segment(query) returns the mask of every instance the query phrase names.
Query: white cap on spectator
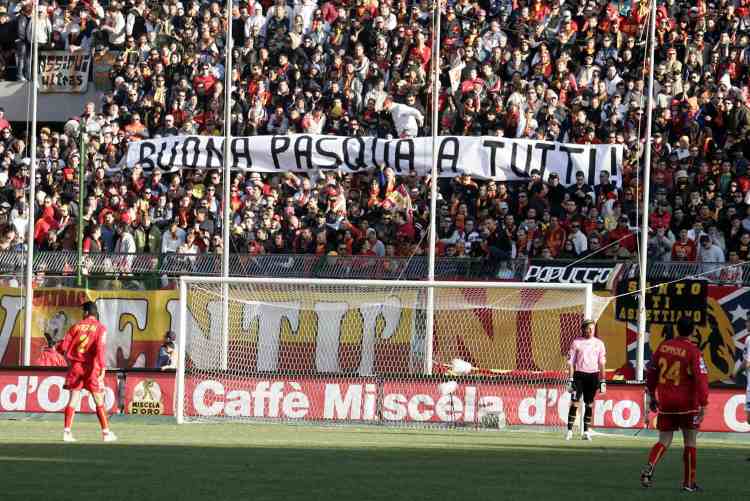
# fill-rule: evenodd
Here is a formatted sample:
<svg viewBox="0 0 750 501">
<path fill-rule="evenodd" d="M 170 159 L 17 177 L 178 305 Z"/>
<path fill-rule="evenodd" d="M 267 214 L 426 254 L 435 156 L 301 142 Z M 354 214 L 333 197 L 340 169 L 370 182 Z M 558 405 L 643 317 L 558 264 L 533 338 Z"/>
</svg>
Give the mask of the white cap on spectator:
<svg viewBox="0 0 750 501">
<path fill-rule="evenodd" d="M 726 86 L 727 88 L 731 88 L 732 86 L 730 74 L 726 73 L 721 77 L 719 84 Z"/>
</svg>

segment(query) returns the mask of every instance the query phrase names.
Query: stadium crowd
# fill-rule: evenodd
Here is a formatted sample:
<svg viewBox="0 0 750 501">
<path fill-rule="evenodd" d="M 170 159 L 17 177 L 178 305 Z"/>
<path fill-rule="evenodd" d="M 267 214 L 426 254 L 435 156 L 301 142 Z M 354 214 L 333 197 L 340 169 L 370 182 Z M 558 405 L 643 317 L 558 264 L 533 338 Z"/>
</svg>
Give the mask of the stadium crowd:
<svg viewBox="0 0 750 501">
<path fill-rule="evenodd" d="M 230 14 L 234 46 L 231 72 L 224 67 L 226 17 L 222 3 L 204 1 L 68 1 L 39 6 L 39 43 L 45 48 L 112 54 L 111 89 L 77 117 L 82 123 L 97 122 L 102 131 L 90 137 L 86 154 L 85 252 L 190 253 L 223 252 L 221 237 L 222 178 L 219 171 L 146 172 L 138 165 L 118 167 L 129 142 L 140 138 L 187 134 L 223 134 L 225 72 L 233 82 L 232 135 L 307 133 L 401 137 L 431 134 L 431 2 L 404 0 L 267 0 L 235 3 Z M 605 172 L 593 186 L 579 173 L 573 186 L 562 186 L 558 177 L 541 178 L 535 171 L 524 184 L 489 181 L 462 176 L 440 180 L 439 255 L 509 258 L 630 259 L 636 251 L 637 201 L 641 195 L 648 68 L 646 51 L 647 1 L 543 0 L 443 0 L 438 133 L 442 134 L 507 136 L 579 143 L 619 143 L 626 148 L 620 180 L 615 184 Z M 748 106 L 750 3 L 746 0 L 691 1 L 667 0 L 658 6 L 655 68 L 649 254 L 654 261 L 746 261 L 750 253 L 750 110 Z M 232 252 L 410 256 L 426 253 L 430 181 L 411 174 L 399 178 L 388 168 L 354 174 L 318 173 L 314 175 L 238 173 L 231 178 Z M 75 249 L 80 152 L 75 139 L 63 131 L 43 127 L 39 136 L 34 245 L 43 250 Z M 27 137 L 12 128 L 0 110 L 1 249 L 21 249 L 29 210 L 24 200 L 30 165 Z M 2 53 L 6 78 L 29 79 L 31 4 L 0 0 L 0 26 L 16 26 L 15 45 Z"/>
</svg>

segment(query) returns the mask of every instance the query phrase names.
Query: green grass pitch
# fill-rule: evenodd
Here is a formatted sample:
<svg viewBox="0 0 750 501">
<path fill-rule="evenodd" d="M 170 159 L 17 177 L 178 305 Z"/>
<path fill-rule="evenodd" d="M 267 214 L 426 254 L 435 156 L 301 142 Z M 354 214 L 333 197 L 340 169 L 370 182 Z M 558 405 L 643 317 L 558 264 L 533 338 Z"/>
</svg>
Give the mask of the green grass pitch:
<svg viewBox="0 0 750 501">
<path fill-rule="evenodd" d="M 79 443 L 61 443 L 62 417 L 41 419 L 0 420 L 0 499 L 13 501 L 40 500 L 255 500 L 397 501 L 510 500 L 598 500 L 681 499 L 694 496 L 719 500 L 750 500 L 750 444 L 746 441 L 702 439 L 698 444 L 698 479 L 706 491 L 700 494 L 680 494 L 682 443 L 677 440 L 657 470 L 653 489 L 640 488 L 637 477 L 653 438 L 601 435 L 592 442 L 564 441 L 559 434 L 524 432 L 494 432 L 376 427 L 246 424 L 194 424 L 179 426 L 165 420 L 154 422 L 115 418 L 111 427 L 122 439 L 110 445 L 101 442 L 97 423 L 88 416 L 77 416 L 74 431 Z"/>
</svg>

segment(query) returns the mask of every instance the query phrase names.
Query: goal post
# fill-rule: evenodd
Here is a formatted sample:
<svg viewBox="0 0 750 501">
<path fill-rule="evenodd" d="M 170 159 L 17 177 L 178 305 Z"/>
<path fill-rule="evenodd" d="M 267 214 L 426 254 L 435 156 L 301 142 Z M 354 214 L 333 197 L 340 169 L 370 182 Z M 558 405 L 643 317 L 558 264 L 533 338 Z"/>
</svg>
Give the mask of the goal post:
<svg viewBox="0 0 750 501">
<path fill-rule="evenodd" d="M 176 374 L 175 395 L 175 414 L 178 424 L 183 424 L 185 415 L 184 406 L 184 399 L 185 389 L 184 385 L 185 379 L 185 369 L 187 357 L 187 336 L 186 332 L 187 318 L 187 300 L 188 282 L 184 278 L 179 281 L 179 294 L 178 335 L 178 364 Z"/>
<path fill-rule="evenodd" d="M 361 280 L 181 277 L 178 330 L 179 360 L 176 385 L 176 415 L 178 423 L 199 420 L 250 420 L 351 422 L 399 424 L 445 424 L 466 426 L 537 425 L 562 429 L 570 398 L 565 389 L 567 374 L 565 355 L 584 318 L 594 318 L 592 285 L 501 282 L 448 282 Z"/>
</svg>

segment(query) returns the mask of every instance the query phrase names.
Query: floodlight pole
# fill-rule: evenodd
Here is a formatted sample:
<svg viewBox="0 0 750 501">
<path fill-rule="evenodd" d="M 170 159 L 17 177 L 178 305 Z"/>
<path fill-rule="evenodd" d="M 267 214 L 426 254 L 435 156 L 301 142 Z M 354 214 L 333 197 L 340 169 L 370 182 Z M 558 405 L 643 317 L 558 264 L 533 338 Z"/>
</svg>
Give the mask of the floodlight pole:
<svg viewBox="0 0 750 501">
<path fill-rule="evenodd" d="M 438 140 L 439 120 L 438 116 L 440 64 L 441 15 L 440 0 L 435 0 L 433 6 L 432 68 L 432 115 L 431 124 L 432 146 L 431 182 L 428 266 L 428 282 L 433 283 L 435 279 L 436 251 L 436 218 L 438 187 Z M 428 287 L 427 292 L 427 307 L 426 330 L 424 353 L 424 372 L 431 375 L 433 371 L 434 323 L 434 287 Z"/>
<path fill-rule="evenodd" d="M 31 163 L 30 168 L 28 219 L 26 242 L 27 253 L 26 255 L 24 327 L 24 336 L 22 360 L 24 366 L 31 366 L 32 324 L 33 298 L 33 275 L 35 219 L 36 187 L 35 177 L 37 165 L 37 99 L 38 93 L 37 89 L 38 73 L 38 43 L 36 34 L 38 23 L 38 6 L 34 3 L 31 17 L 32 27 L 32 47 L 31 64 L 32 68 L 31 83 L 32 90 L 31 95 L 31 106 L 30 159 Z"/>
<path fill-rule="evenodd" d="M 646 120 L 646 140 L 644 160 L 644 176 L 643 181 L 644 193 L 641 214 L 639 277 L 639 307 L 636 370 L 636 379 L 642 382 L 644 375 L 645 344 L 646 338 L 646 304 L 647 282 L 647 261 L 649 217 L 650 183 L 652 118 L 654 83 L 655 28 L 656 20 L 656 0 L 652 0 L 651 4 L 648 44 L 649 42 L 649 69 L 648 92 Z"/>
<path fill-rule="evenodd" d="M 232 53 L 233 49 L 232 26 L 233 22 L 232 13 L 233 0 L 226 0 L 227 27 L 226 31 L 224 79 L 225 83 L 224 94 L 224 130 L 223 165 L 223 186 L 222 261 L 222 278 L 228 278 L 230 263 L 229 257 L 230 247 L 231 201 L 231 126 L 232 96 L 233 80 L 232 76 L 233 68 Z M 223 284 L 222 289 L 222 305 L 221 312 L 222 316 L 221 329 L 221 368 L 225 371 L 228 367 L 229 330 L 229 313 L 228 284 Z"/>
<path fill-rule="evenodd" d="M 77 286 L 80 287 L 83 285 L 83 275 L 82 271 L 83 267 L 83 210 L 84 200 L 85 178 L 87 158 L 87 146 L 88 136 L 85 124 L 81 122 L 79 127 L 80 139 L 80 157 L 78 169 L 79 183 L 78 209 L 77 220 L 78 231 L 77 232 Z"/>
</svg>

